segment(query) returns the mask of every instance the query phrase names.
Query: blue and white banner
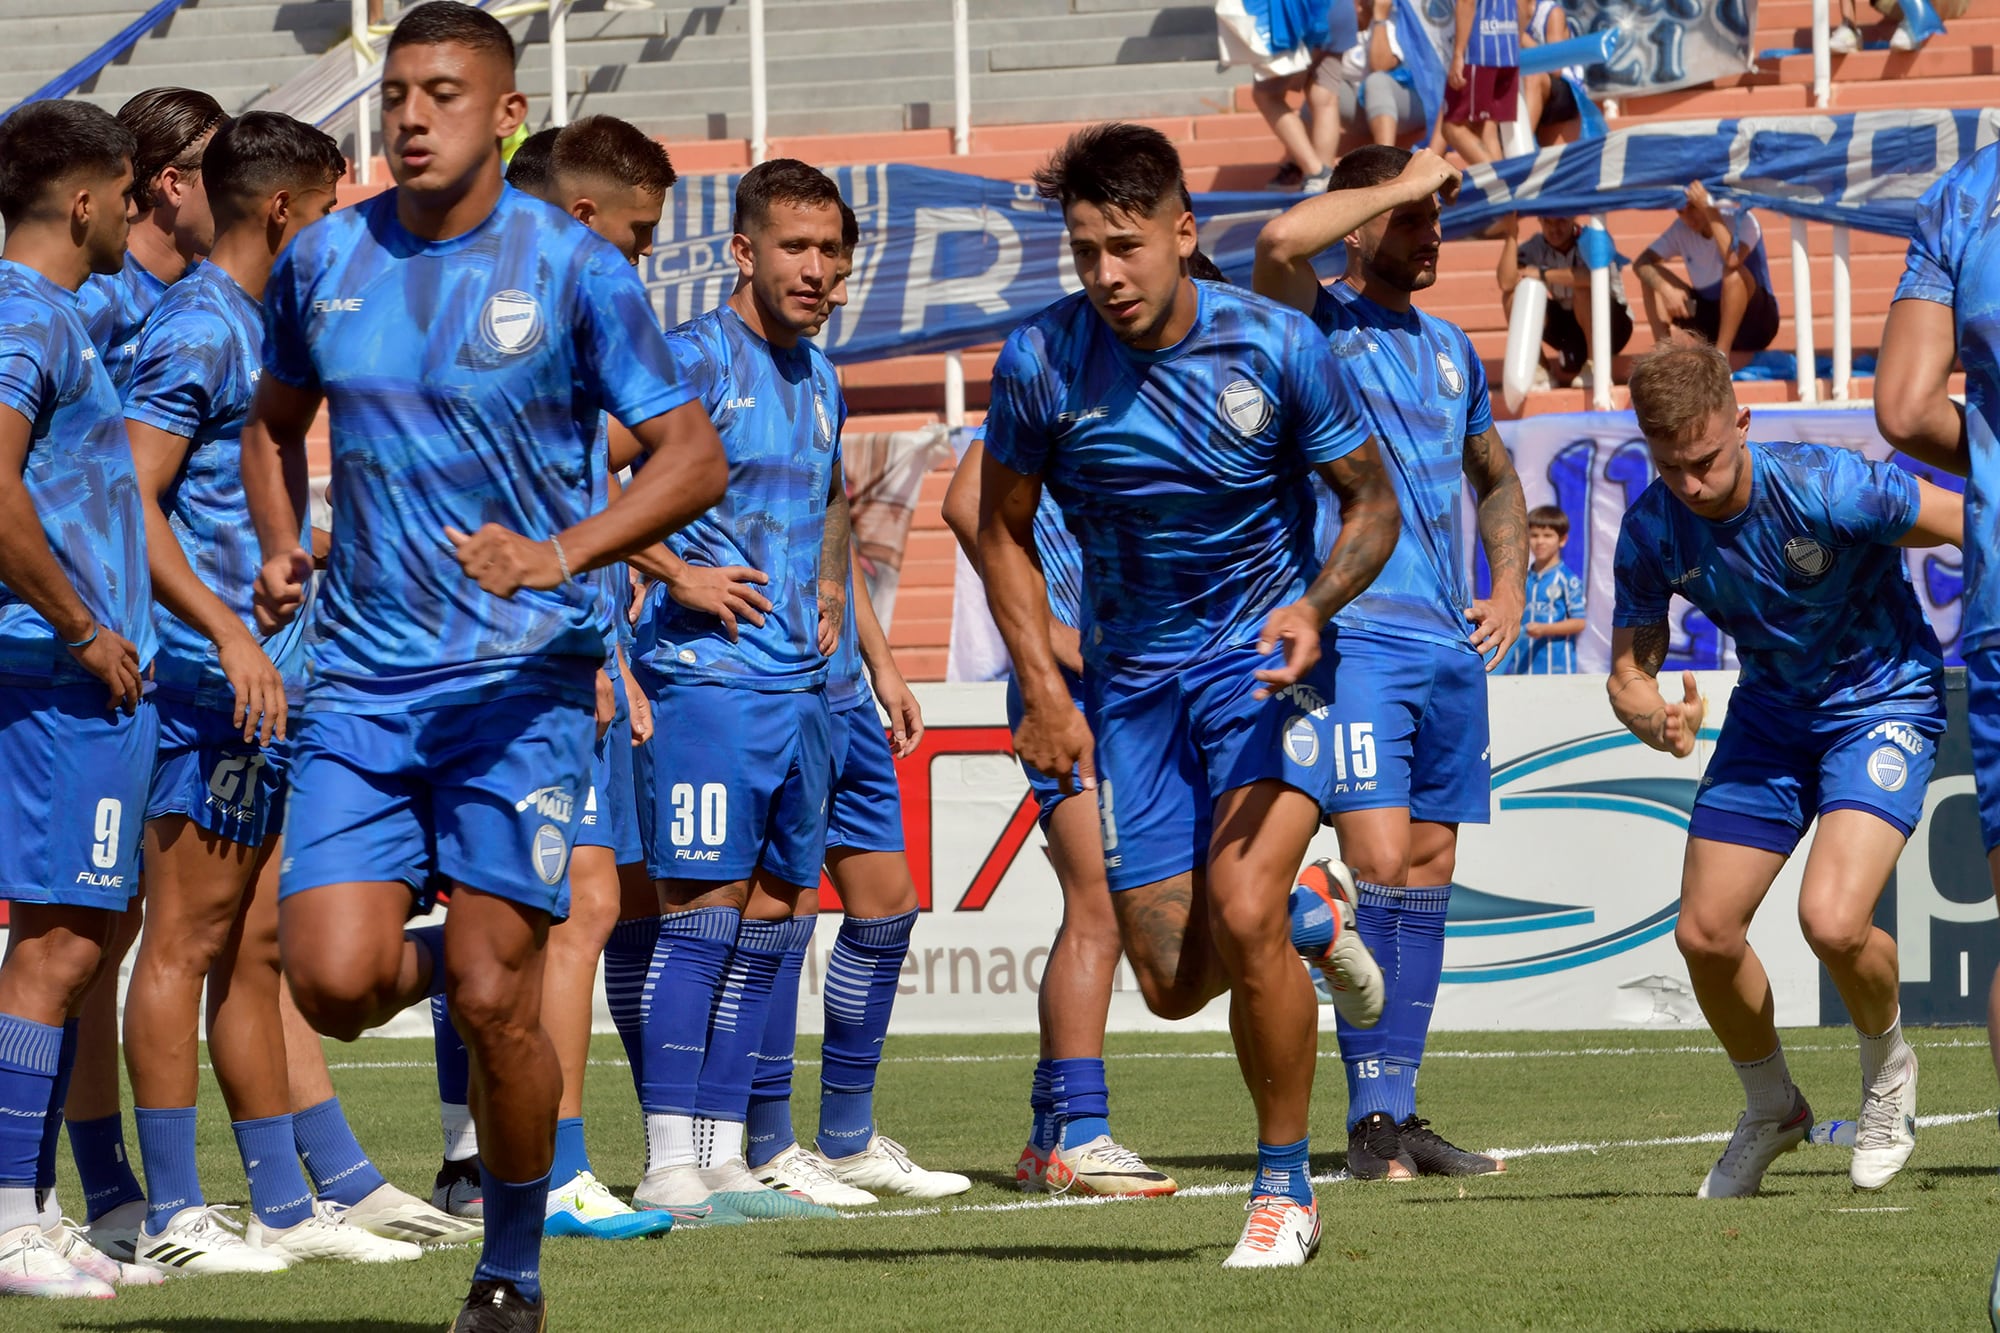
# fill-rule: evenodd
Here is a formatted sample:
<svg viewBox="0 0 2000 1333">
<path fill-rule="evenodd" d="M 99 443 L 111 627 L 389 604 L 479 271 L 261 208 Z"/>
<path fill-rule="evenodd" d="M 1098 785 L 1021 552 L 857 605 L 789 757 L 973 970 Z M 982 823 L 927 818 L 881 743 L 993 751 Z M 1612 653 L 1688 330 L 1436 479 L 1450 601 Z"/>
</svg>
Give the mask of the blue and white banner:
<svg viewBox="0 0 2000 1333">
<path fill-rule="evenodd" d="M 1588 88 L 1598 96 L 1624 97 L 1697 86 L 1754 68 L 1752 43 L 1756 25 L 1756 0 L 1715 0 L 1711 3 L 1675 0 L 1563 0 L 1572 33 L 1583 34 L 1618 31 L 1617 52 L 1609 63 L 1588 69 Z"/>
</svg>

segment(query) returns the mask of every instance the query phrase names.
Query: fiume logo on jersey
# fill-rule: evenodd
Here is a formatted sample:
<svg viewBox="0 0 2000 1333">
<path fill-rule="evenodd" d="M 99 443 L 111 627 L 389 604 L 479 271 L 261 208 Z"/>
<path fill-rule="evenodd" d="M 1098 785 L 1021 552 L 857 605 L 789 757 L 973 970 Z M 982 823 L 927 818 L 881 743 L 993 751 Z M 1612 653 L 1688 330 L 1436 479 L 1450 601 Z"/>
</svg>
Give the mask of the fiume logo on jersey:
<svg viewBox="0 0 2000 1333">
<path fill-rule="evenodd" d="M 1248 437 L 1256 435 L 1270 422 L 1273 410 L 1270 401 L 1259 386 L 1246 379 L 1238 379 L 1226 386 L 1220 395 L 1219 406 L 1222 415 L 1239 434 Z"/>
<path fill-rule="evenodd" d="M 545 823 L 538 828 L 533 838 L 532 855 L 535 870 L 544 883 L 554 885 L 561 881 L 566 867 L 567 848 L 560 831 L 552 824 Z"/>
<path fill-rule="evenodd" d="M 491 346 L 502 353 L 517 354 L 531 350 L 539 341 L 543 331 L 544 320 L 539 304 L 531 294 L 510 288 L 495 294 L 489 298 L 481 317 L 481 334 Z"/>
<path fill-rule="evenodd" d="M 1435 355 L 1441 384 L 1448 396 L 1456 398 L 1462 394 L 1465 386 L 1463 376 L 1457 367 L 1442 350 Z"/>
<path fill-rule="evenodd" d="M 1833 551 L 1812 537 L 1799 536 L 1788 540 L 1783 547 L 1783 555 L 1789 567 L 1804 580 L 1812 581 L 1824 576 L 1831 567 L 1834 558 Z"/>
<path fill-rule="evenodd" d="M 1867 762 L 1867 771 L 1870 778 L 1878 787 L 1887 792 L 1896 792 L 1904 786 L 1909 774 L 1909 764 L 1902 750 L 1893 745 L 1883 745 L 1871 754 Z"/>
</svg>

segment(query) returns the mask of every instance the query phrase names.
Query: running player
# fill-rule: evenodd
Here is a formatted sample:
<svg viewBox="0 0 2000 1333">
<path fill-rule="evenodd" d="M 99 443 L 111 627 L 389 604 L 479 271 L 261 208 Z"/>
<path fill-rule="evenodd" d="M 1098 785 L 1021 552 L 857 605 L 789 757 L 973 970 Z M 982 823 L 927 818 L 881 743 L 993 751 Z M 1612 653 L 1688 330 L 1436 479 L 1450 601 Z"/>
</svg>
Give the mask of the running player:
<svg viewBox="0 0 2000 1333">
<path fill-rule="evenodd" d="M 146 819 L 145 874 L 150 910 L 127 997 L 125 1046 L 148 1185 L 148 1216 L 136 1241 L 137 1262 L 173 1275 L 284 1270 L 290 1261 L 329 1258 L 375 1263 L 420 1257 L 417 1245 L 378 1237 L 349 1222 L 343 1204 L 314 1200 L 298 1164 L 279 1010 L 275 851 L 283 804 L 287 699 L 300 685 L 301 624 L 261 643 L 250 612 L 257 562 L 236 461 L 261 361 L 261 298 L 278 251 L 331 209 L 346 162 L 331 137 L 279 113 L 251 112 L 218 128 L 201 163 L 217 234 L 209 259 L 168 290 L 141 332 L 133 356 L 125 413 L 146 511 L 161 651 L 156 663 L 161 741 Z M 206 1205 L 195 1165 L 196 1038 L 203 986 L 210 974 L 208 1038 L 250 1186 L 252 1219 L 242 1235 Z"/>
<path fill-rule="evenodd" d="M 1896 1175 L 1913 1151 L 1919 1062 L 1900 1030 L 1897 942 L 1873 923 L 1874 908 L 1917 822 L 1945 723 L 1941 648 L 1918 603 L 1901 549 L 1963 542 L 1963 498 L 1847 448 L 1795 443 L 1746 443 L 1750 411 L 1737 405 L 1727 355 L 1702 342 L 1659 346 L 1634 365 L 1629 391 L 1659 476 L 1626 512 L 1617 549 L 1610 702 L 1620 721 L 1649 746 L 1683 758 L 1692 753 L 1706 712 L 1692 672 L 1683 673 L 1683 698 L 1669 702 L 1655 680 L 1668 651 L 1670 598 L 1683 596 L 1735 642 L 1743 666 L 1691 817 L 1676 937 L 1700 1005 L 1740 1076 L 1748 1104 L 1725 1150 L 1698 1190 L 1701 1198 L 1753 1196 L 1773 1159 L 1805 1140 L 1812 1112 L 1790 1077 L 1774 1020 L 1770 983 L 1746 935 L 1754 913 L 1811 822 L 1818 825 L 1799 890 L 1798 919 L 1860 1033 L 1862 1096 L 1850 1176 L 1857 1189 L 1880 1189 Z"/>
<path fill-rule="evenodd" d="M 129 380 L 138 332 L 166 290 L 206 254 L 214 236 L 200 170 L 202 152 L 225 112 L 206 92 L 172 87 L 144 91 L 123 104 L 117 118 L 136 138 L 134 195 L 139 211 L 128 238 L 126 260 L 118 272 L 91 276 L 78 294 L 78 310 L 101 360 L 121 395 Z M 99 969 L 103 984 L 93 986 L 79 1022 L 79 1046 L 66 1109 L 71 1147 L 78 1170 L 90 1238 L 114 1258 L 132 1260 L 130 1242 L 145 1214 L 144 1194 L 132 1170 L 122 1129 L 117 982 L 121 964 L 141 930 L 143 899 L 135 896 L 107 949 L 109 966 Z"/>
<path fill-rule="evenodd" d="M 1048 857 L 1062 894 L 1062 912 L 1037 995 L 1039 1054 L 1030 1090 L 1030 1134 L 1014 1168 L 1016 1185 L 1023 1191 L 1150 1197 L 1174 1193 L 1179 1185 L 1111 1136 L 1103 1046 L 1110 999 L 1122 950 L 1107 881 L 1094 792 L 1069 791 L 1024 762 L 1022 767 L 1036 799 Z M 1034 516 L 1033 535 L 1049 599 L 1051 649 L 1076 707 L 1082 710 L 1081 553 L 1049 489 L 1044 488 Z M 978 524 L 984 429 L 969 444 L 945 497 L 943 515 L 975 569 L 979 570 Z M 1007 691 L 1008 724 L 1018 730 L 1024 712 L 1019 682 L 1010 676 Z"/>
<path fill-rule="evenodd" d="M 817 886 L 803 893 L 785 932 L 772 1003 L 759 1048 L 746 1121 L 746 1161 L 764 1184 L 831 1206 L 870 1205 L 883 1193 L 931 1199 L 964 1193 L 971 1181 L 958 1173 L 929 1170 L 913 1162 L 899 1142 L 876 1133 L 873 1104 L 875 1081 L 919 905 L 905 856 L 899 793 L 893 759 L 913 754 L 924 730 L 920 707 L 897 667 L 868 597 L 866 580 L 853 577 L 854 553 L 846 582 L 846 612 L 827 680 L 833 766 L 824 871 L 840 896 L 843 917 L 826 969 L 820 1112 L 815 1151 L 798 1144 L 790 1115 L 800 976 L 820 906 Z M 858 218 L 843 201 L 841 251 L 817 320 L 802 336 L 816 338 L 835 309 L 844 305 L 859 239 Z M 876 704 L 879 698 L 894 735 L 885 734 Z"/>
<path fill-rule="evenodd" d="M 1313 1254 L 1320 1233 L 1308 1166 L 1307 1120 L 1316 1042 L 1316 998 L 1287 938 L 1285 893 L 1321 816 L 1333 736 L 1322 723 L 1334 687 L 1320 650 L 1327 619 L 1372 581 L 1396 542 L 1395 493 L 1364 427 L 1336 390 L 1336 370 L 1326 342 L 1297 314 L 1235 289 L 1192 282 L 1184 271 L 1197 237 L 1176 151 L 1159 132 L 1113 123 L 1079 131 L 1036 175 L 1037 194 L 1061 204 L 1081 290 L 1032 318 L 1010 337 L 996 367 L 981 479 L 980 549 L 988 599 L 1010 651 L 1024 700 L 1016 752 L 1065 788 L 1097 787 L 1105 865 L 1125 948 L 1153 1012 L 1183 1018 L 1228 990 L 1238 1056 L 1257 1111 L 1259 1164 L 1244 1232 L 1226 1267 L 1299 1266 Z M 1079 714 L 1052 650 L 1048 600 L 1032 530 L 1045 480 L 1083 551 L 1084 714 Z M 1339 495 L 1343 525 L 1330 557 L 1315 577 L 1311 510 L 1315 472 Z"/>
<path fill-rule="evenodd" d="M 115 273 L 123 261 L 132 208 L 134 136 L 108 114 L 81 101 L 46 100 L 27 104 L 0 122 L 0 426 L 0 770 L 11 784 L 0 863 L 0 897 L 12 902 L 7 952 L 0 964 L 0 1293 L 49 1297 L 111 1297 L 114 1283 L 150 1276 L 95 1252 L 62 1217 L 53 1197 L 58 1126 L 76 1051 L 76 1016 L 137 881 L 138 841 L 159 724 L 141 683 L 155 651 L 142 507 L 117 395 L 79 317 L 75 293 L 92 273 Z"/>
<path fill-rule="evenodd" d="M 599 959 L 620 911 L 619 865 L 641 861 L 632 778 L 632 746 L 650 737 L 650 718 L 644 699 L 624 667 L 624 640 L 628 635 L 626 566 L 612 563 L 595 574 L 606 611 L 604 664 L 597 681 L 597 736 L 592 783 L 585 797 L 569 873 L 570 916 L 550 931 L 543 986 L 545 1019 L 564 1075 L 545 1228 L 548 1234 L 620 1239 L 658 1234 L 673 1225 L 670 1213 L 634 1210 L 612 1195 L 594 1174 L 583 1134 L 582 1083 L 588 1066 L 594 990 Z M 525 140 L 508 166 L 507 182 L 563 210 L 614 246 L 634 265 L 651 252 L 654 232 L 676 175 L 663 145 L 614 116 L 593 116 Z M 470 1119 L 467 1053 L 441 996 L 432 1000 L 442 1110 L 448 1153 L 432 1194 L 440 1207 L 477 1198 L 477 1136 Z M 609 440 L 602 431 L 594 508 L 603 508 L 616 485 L 609 468 Z"/>
<path fill-rule="evenodd" d="M 720 497 L 725 469 L 690 370 L 676 362 L 624 257 L 561 213 L 504 185 L 498 145 L 526 115 L 506 27 L 472 6 L 435 0 L 407 11 L 389 40 L 382 80 L 383 134 L 397 188 L 324 220 L 281 256 L 267 292 L 265 370 L 243 452 L 244 484 L 266 561 L 256 589 L 259 624 L 296 614 L 312 559 L 301 547 L 305 433 L 323 398 L 331 411 L 335 541 L 313 610 L 304 723 L 295 728 L 279 922 L 284 969 L 304 1015 L 319 1029 L 346 1041 L 443 985 L 471 1051 L 483 1173 L 484 1247 L 458 1330 L 530 1330 L 546 1325 L 539 1261 L 561 1073 L 540 1016 L 545 933 L 567 910 L 566 869 L 591 763 L 593 679 L 603 660 L 602 599 L 580 576 L 666 534 Z M 604 409 L 630 424 L 653 460 L 617 502 L 590 514 L 597 422 Z M 400 928 L 415 895 L 440 882 L 451 885 L 452 909 L 443 930 L 410 939 Z"/>
<path fill-rule="evenodd" d="M 742 276 L 726 304 L 672 331 L 679 353 L 707 367 L 706 405 L 724 440 L 730 464 L 729 494 L 666 549 L 647 552 L 633 562 L 657 577 L 638 626 L 634 669 L 662 725 L 636 762 L 642 837 L 663 910 L 649 977 L 639 1089 L 648 1137 L 647 1170 L 633 1199 L 641 1208 L 711 1208 L 707 1218 L 832 1216 L 831 1210 L 758 1181 L 745 1162 L 744 1135 L 754 1069 L 798 897 L 817 885 L 825 848 L 832 760 L 825 680 L 844 614 L 849 519 L 840 470 L 839 432 L 846 413 L 834 370 L 804 335 L 817 324 L 839 260 L 842 232 L 837 188 L 825 174 L 791 158 L 752 167 L 737 184 L 732 255 Z"/>
<path fill-rule="evenodd" d="M 1343 386 L 1360 407 L 1388 459 L 1402 513 L 1401 541 L 1379 579 L 1336 616 L 1329 657 L 1341 686 L 1329 694 L 1335 780 L 1329 801 L 1343 859 L 1357 880 L 1357 933 L 1382 966 L 1385 994 L 1381 1020 L 1366 1030 L 1337 1013 L 1349 1098 L 1348 1171 L 1361 1179 L 1482 1174 L 1504 1169 L 1496 1158 L 1457 1149 L 1416 1115 L 1415 1087 L 1442 972 L 1444 929 L 1460 824 L 1490 818 L 1485 672 L 1504 659 L 1520 632 L 1527 563 L 1526 512 L 1520 483 L 1493 423 L 1482 362 L 1462 329 L 1415 308 L 1411 297 L 1437 281 L 1439 194 L 1456 192 L 1457 170 L 1433 154 L 1370 144 L 1341 159 L 1330 192 L 1267 223 L 1259 238 L 1254 281 L 1257 290 L 1309 314 L 1332 348 Z M 1460 518 L 1468 481 L 1493 584 L 1490 599 L 1473 599 Z M 1344 242 L 1347 277 L 1322 289 L 1312 256 Z"/>
</svg>

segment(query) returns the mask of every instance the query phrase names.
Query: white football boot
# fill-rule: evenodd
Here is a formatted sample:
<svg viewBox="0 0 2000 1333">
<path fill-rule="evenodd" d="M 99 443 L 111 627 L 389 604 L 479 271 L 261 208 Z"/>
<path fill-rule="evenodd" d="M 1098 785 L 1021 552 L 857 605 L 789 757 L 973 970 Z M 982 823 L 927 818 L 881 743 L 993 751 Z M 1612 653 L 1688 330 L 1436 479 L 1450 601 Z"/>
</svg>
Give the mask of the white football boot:
<svg viewBox="0 0 2000 1333">
<path fill-rule="evenodd" d="M 1302 1205 L 1289 1197 L 1266 1195 L 1252 1198 L 1246 1206 L 1248 1216 L 1242 1237 L 1222 1266 L 1231 1269 L 1303 1267 L 1317 1252 L 1321 1231 L 1316 1205 Z"/>
<path fill-rule="evenodd" d="M 246 1228 L 249 1244 L 279 1255 L 289 1262 L 332 1261 L 367 1264 L 413 1261 L 422 1257 L 423 1250 L 412 1242 L 383 1238 L 351 1222 L 344 1207 L 328 1199 L 315 1199 L 309 1216 L 292 1226 L 280 1229 L 268 1228 L 254 1215 Z"/>
<path fill-rule="evenodd" d="M 1864 1088 L 1850 1172 L 1851 1183 L 1859 1190 L 1882 1189 L 1903 1168 L 1915 1148 L 1918 1060 L 1912 1048 L 1901 1078 L 1885 1089 Z"/>
<path fill-rule="evenodd" d="M 834 1176 L 817 1153 L 795 1142 L 763 1165 L 752 1170 L 764 1185 L 781 1192 L 793 1194 L 826 1207 L 858 1207 L 878 1203 L 876 1195 L 848 1184 Z"/>
<path fill-rule="evenodd" d="M 142 1227 L 135 1242 L 136 1262 L 171 1277 L 285 1271 L 291 1265 L 283 1255 L 252 1244 L 224 1215 L 230 1206 L 212 1204 L 184 1209 L 169 1220 L 168 1226 L 158 1234 L 150 1234 Z"/>
<path fill-rule="evenodd" d="M 385 1183 L 346 1209 L 346 1218 L 349 1223 L 382 1238 L 412 1243 L 426 1249 L 455 1244 L 476 1244 L 483 1239 L 483 1222 L 478 1215 L 458 1216 L 412 1195 L 392 1184 Z"/>
<path fill-rule="evenodd" d="M 1060 1149 L 1049 1157 L 1044 1173 L 1045 1188 L 1052 1193 L 1074 1192 L 1085 1195 L 1112 1197 L 1155 1197 L 1174 1194 L 1179 1186 L 1171 1177 L 1149 1166 L 1135 1153 L 1105 1134 L 1072 1148 Z"/>
<path fill-rule="evenodd" d="M 914 1163 L 901 1144 L 878 1133 L 871 1136 L 868 1145 L 861 1152 L 842 1158 L 827 1159 L 827 1166 L 834 1176 L 847 1184 L 877 1195 L 890 1194 L 923 1199 L 935 1199 L 964 1193 L 970 1189 L 970 1178 L 957 1173 L 929 1170 Z"/>
<path fill-rule="evenodd" d="M 66 1261 L 78 1270 L 113 1286 L 151 1286 L 165 1283 L 164 1275 L 150 1268 L 117 1260 L 92 1245 L 77 1224 L 65 1217 L 52 1228 L 44 1227 L 44 1235 L 51 1247 Z"/>
<path fill-rule="evenodd" d="M 0 1235 L 0 1294 L 46 1298 L 75 1298 L 110 1299 L 116 1294 L 111 1284 L 76 1267 L 60 1254 L 44 1232 L 39 1222 L 31 1222 Z"/>
<path fill-rule="evenodd" d="M 1746 1110 L 1716 1165 L 1710 1170 L 1698 1191 L 1698 1197 L 1707 1199 L 1755 1196 L 1767 1169 L 1779 1156 L 1798 1147 L 1806 1139 L 1813 1122 L 1812 1113 L 1802 1094 L 1795 1094 L 1794 1111 L 1783 1120 L 1753 1119 Z"/>
</svg>

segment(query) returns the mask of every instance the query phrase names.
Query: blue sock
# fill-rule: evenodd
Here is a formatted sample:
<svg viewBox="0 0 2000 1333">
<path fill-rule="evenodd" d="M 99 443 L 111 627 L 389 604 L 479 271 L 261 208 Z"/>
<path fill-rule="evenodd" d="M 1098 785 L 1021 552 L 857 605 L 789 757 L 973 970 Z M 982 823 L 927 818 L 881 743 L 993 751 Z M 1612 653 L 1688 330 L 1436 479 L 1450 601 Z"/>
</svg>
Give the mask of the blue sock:
<svg viewBox="0 0 2000 1333">
<path fill-rule="evenodd" d="M 643 1038 L 639 1074 L 639 1099 L 643 1113 L 693 1115 L 706 1047 L 708 1024 L 742 919 L 735 908 L 710 907 L 667 914 L 660 919 L 658 942 L 650 963 L 643 1001 Z"/>
<path fill-rule="evenodd" d="M 1405 889 L 1398 932 L 1400 963 L 1398 989 L 1379 1026 L 1386 1026 L 1385 1059 L 1388 1076 L 1385 1080 L 1395 1103 L 1388 1112 L 1399 1123 L 1415 1114 L 1416 1087 L 1442 974 L 1449 890 L 1447 886 Z"/>
<path fill-rule="evenodd" d="M 1030 1145 L 1045 1152 L 1058 1146 L 1058 1128 L 1054 1113 L 1054 1098 L 1051 1089 L 1050 1060 L 1038 1060 L 1035 1068 L 1030 1100 L 1031 1114 Z"/>
<path fill-rule="evenodd" d="M 779 924 L 781 954 L 752 1082 L 746 1125 L 746 1157 L 751 1168 L 762 1166 L 797 1142 L 791 1114 L 800 978 L 818 920 L 815 914 L 804 914 Z"/>
<path fill-rule="evenodd" d="M 427 953 L 431 960 L 431 971 L 428 994 L 434 997 L 442 997 L 446 988 L 446 974 L 443 960 L 445 927 L 441 924 L 407 928 L 405 932 L 406 938 L 416 943 L 419 949 Z"/>
<path fill-rule="evenodd" d="M 1383 973 L 1385 1000 L 1384 1016 L 1373 1029 L 1359 1029 L 1336 1014 L 1338 1039 L 1349 1095 L 1347 1122 L 1350 1127 L 1376 1112 L 1387 1113 L 1399 1122 L 1404 1117 L 1393 1113 L 1402 1100 L 1391 1092 L 1387 1047 L 1391 1014 L 1397 1007 L 1403 961 L 1398 938 L 1401 915 L 1403 889 L 1358 881 L 1355 928 Z M 1400 1072 L 1392 1079 L 1400 1087 Z"/>
<path fill-rule="evenodd" d="M 288 1228 L 311 1216 L 314 1197 L 300 1169 L 291 1114 L 231 1123 L 249 1184 L 251 1207 L 265 1226 L 275 1229 Z"/>
<path fill-rule="evenodd" d="M 558 1119 L 556 1125 L 554 1156 L 548 1180 L 567 1183 L 581 1173 L 593 1171 L 586 1145 L 582 1117 Z"/>
<path fill-rule="evenodd" d="M 354 1137 L 337 1096 L 291 1116 L 295 1147 L 312 1179 L 316 1195 L 352 1207 L 387 1182 Z"/>
<path fill-rule="evenodd" d="M 481 1163 L 484 1228 L 484 1240 L 473 1280 L 502 1280 L 512 1283 L 524 1299 L 534 1301 L 542 1296 L 539 1266 L 550 1178 L 548 1172 L 530 1181 L 515 1183 L 500 1181 Z"/>
<path fill-rule="evenodd" d="M 122 1116 L 115 1113 L 98 1119 L 67 1122 L 68 1135 L 82 1190 L 87 1220 L 93 1222 L 108 1212 L 127 1203 L 144 1200 L 145 1195 L 133 1171 L 123 1135 Z"/>
<path fill-rule="evenodd" d="M 59 1068 L 65 1029 L 6 1014 L 0 1014 L 0 1197 L 0 1226 L 10 1230 L 38 1219 L 35 1192 L 44 1137 L 43 1130 Z"/>
<path fill-rule="evenodd" d="M 739 930 L 709 1024 L 706 1050 L 699 1073 L 694 1112 L 695 1116 L 741 1123 L 746 1121 L 754 1073 L 769 1014 L 782 953 L 782 937 L 788 921 L 743 920 Z"/>
<path fill-rule="evenodd" d="M 819 1152 L 830 1157 L 846 1157 L 865 1150 L 874 1132 L 873 1090 L 904 961 L 918 912 L 914 910 L 894 917 L 868 919 L 844 918 L 832 949 L 825 984 L 825 1024 L 822 1054 L 822 1099 L 817 1141 Z"/>
<path fill-rule="evenodd" d="M 195 1161 L 196 1109 L 192 1106 L 176 1108 L 135 1108 L 136 1131 L 147 1183 L 145 1231 L 156 1236 L 179 1211 L 206 1204 Z M 285 1151 L 292 1152 L 289 1142 Z"/>
<path fill-rule="evenodd" d="M 431 1008 L 438 1094 L 440 1102 L 450 1105 L 467 1105 L 469 1096 L 469 1052 L 450 1019 L 447 1002 L 443 995 L 436 995 L 430 1000 Z"/>
<path fill-rule="evenodd" d="M 36 1173 L 36 1188 L 39 1193 L 53 1189 L 56 1181 L 56 1159 L 65 1106 L 77 1053 L 78 1019 L 70 1018 L 63 1024 L 55 1078 L 43 1128 Z"/>
<path fill-rule="evenodd" d="M 1303 1205 L 1311 1206 L 1314 1200 L 1309 1162 L 1309 1139 L 1303 1138 L 1291 1144 L 1273 1145 L 1259 1141 L 1257 1146 L 1258 1172 L 1252 1187 L 1252 1196 L 1286 1196 Z"/>
<path fill-rule="evenodd" d="M 635 1080 L 639 1066 L 643 1021 L 643 999 L 648 972 L 660 933 L 660 918 L 642 917 L 617 923 L 608 939 L 603 952 L 604 983 L 608 1007 Z"/>
<path fill-rule="evenodd" d="M 1100 1059 L 1060 1059 L 1051 1061 L 1051 1091 L 1054 1104 L 1054 1115 L 1060 1126 L 1060 1147 L 1073 1148 L 1109 1133 L 1107 1088 L 1104 1062 Z"/>
</svg>

